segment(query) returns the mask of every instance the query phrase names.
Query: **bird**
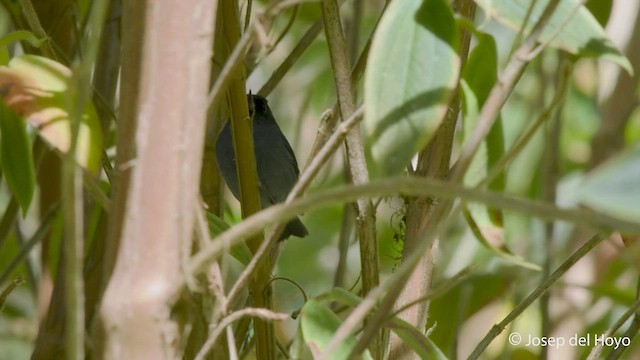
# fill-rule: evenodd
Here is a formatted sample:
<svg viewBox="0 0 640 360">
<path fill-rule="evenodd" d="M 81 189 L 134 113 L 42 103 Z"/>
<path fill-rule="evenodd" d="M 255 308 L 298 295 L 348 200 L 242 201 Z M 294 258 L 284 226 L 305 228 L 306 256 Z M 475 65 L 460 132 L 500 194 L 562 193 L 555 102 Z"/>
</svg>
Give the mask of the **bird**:
<svg viewBox="0 0 640 360">
<path fill-rule="evenodd" d="M 294 153 L 289 143 L 276 122 L 272 112 L 265 97 L 249 93 L 247 96 L 249 105 L 249 113 L 253 122 L 253 139 L 261 204 L 262 209 L 284 201 L 297 181 L 299 176 L 298 164 Z M 240 200 L 240 195 L 236 167 L 236 161 L 230 125 L 230 121 L 227 121 L 216 142 L 216 157 L 219 170 L 227 185 L 236 199 Z M 298 217 L 287 223 L 278 241 L 294 236 L 302 238 L 308 236 L 308 230 Z"/>
</svg>

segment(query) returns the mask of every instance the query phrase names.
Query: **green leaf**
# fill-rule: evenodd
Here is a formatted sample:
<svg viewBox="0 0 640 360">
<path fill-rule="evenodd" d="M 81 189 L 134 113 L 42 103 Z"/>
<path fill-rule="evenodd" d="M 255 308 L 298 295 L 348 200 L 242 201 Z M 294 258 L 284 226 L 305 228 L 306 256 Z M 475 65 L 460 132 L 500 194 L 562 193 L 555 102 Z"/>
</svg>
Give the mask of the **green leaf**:
<svg viewBox="0 0 640 360">
<path fill-rule="evenodd" d="M 491 35 L 477 31 L 473 31 L 477 42 L 470 54 L 464 68 L 462 76 L 470 88 L 474 93 L 480 107 L 484 104 L 497 80 L 497 70 L 498 62 L 497 47 L 495 41 Z"/>
<path fill-rule="evenodd" d="M 325 350 L 342 321 L 329 308 L 318 301 L 312 299 L 307 302 L 302 309 L 301 314 L 301 326 L 304 338 L 314 357 L 318 357 L 321 352 Z M 347 359 L 356 342 L 355 336 L 351 335 L 345 341 L 341 343 L 331 355 L 328 359 L 335 360 Z M 362 354 L 362 359 L 372 359 L 370 352 L 366 351 Z"/>
<path fill-rule="evenodd" d="M 25 41 L 34 47 L 39 48 L 45 40 L 37 38 L 34 34 L 28 31 L 23 30 L 19 30 L 10 33 L 0 38 L 0 65 L 7 65 L 9 62 L 9 56 L 8 45 L 14 42 L 19 41 Z"/>
<path fill-rule="evenodd" d="M 0 149 L 1 154 L 0 156 L 3 173 L 7 183 L 17 202 L 23 210 L 23 214 L 26 214 L 32 199 L 35 188 L 35 169 L 33 161 L 31 144 L 26 129 L 25 123 L 21 120 L 19 116 L 0 102 L 0 132 L 1 136 Z"/>
<path fill-rule="evenodd" d="M 469 86 L 463 88 L 463 98 L 467 104 L 471 100 L 469 90 L 475 95 L 477 109 L 472 109 L 476 113 L 484 105 L 494 85 L 497 81 L 497 72 L 498 60 L 496 43 L 490 35 L 474 30 L 477 43 L 470 55 L 463 71 L 463 79 Z M 504 136 L 501 117 L 499 116 L 483 144 L 483 149 L 478 151 L 478 155 L 482 154 L 485 158 L 484 163 L 487 170 L 484 175 L 504 156 Z M 474 127 L 477 119 L 477 113 L 467 114 L 470 106 L 464 105 L 463 110 L 463 117 L 465 121 L 465 135 L 468 136 Z M 506 182 L 506 174 L 503 170 L 496 178 L 489 183 L 489 189 L 499 192 L 503 192 Z M 501 209 L 489 208 L 488 213 L 493 225 L 502 226 L 503 217 Z"/>
<path fill-rule="evenodd" d="M 214 238 L 231 227 L 230 226 L 222 219 L 210 212 L 206 212 L 207 221 L 211 237 Z M 252 253 L 248 247 L 245 242 L 241 242 L 236 245 L 232 246 L 230 250 L 230 254 L 237 260 L 244 265 L 247 266 L 253 257 Z"/>
<path fill-rule="evenodd" d="M 527 261 L 523 258 L 513 253 L 504 240 L 504 229 L 491 225 L 488 218 L 490 215 L 486 208 L 477 207 L 476 204 L 470 204 L 469 207 L 474 210 L 472 216 L 472 211 L 468 209 L 463 209 L 463 214 L 471 231 L 476 239 L 488 250 L 502 259 L 512 264 L 532 270 L 538 271 L 542 270 L 540 266 L 536 264 Z"/>
<path fill-rule="evenodd" d="M 23 30 L 14 31 L 9 33 L 1 38 L 0 39 L 0 47 L 5 47 L 14 42 L 21 41 L 25 41 L 34 47 L 39 48 L 43 44 L 46 39 L 41 39 L 31 32 Z"/>
<path fill-rule="evenodd" d="M 516 272 L 512 271 L 505 271 L 489 274 L 472 274 L 461 281 L 445 294 L 431 300 L 429 324 L 438 324 L 429 336 L 440 349 L 451 349 L 456 339 L 455 334 L 459 334 L 462 326 L 467 319 L 491 303 L 505 295 L 513 280 Z"/>
<path fill-rule="evenodd" d="M 364 120 L 373 159 L 377 166 L 373 168 L 383 176 L 402 172 L 413 156 L 424 147 L 433 136 L 446 112 L 448 103 L 456 84 L 459 68 L 457 28 L 450 8 L 444 0 L 406 0 L 392 2 L 383 16 L 374 36 L 364 80 L 365 114 Z"/>
<path fill-rule="evenodd" d="M 387 327 L 399 336 L 407 346 L 408 346 L 422 359 L 447 360 L 447 358 L 439 348 L 427 337 L 413 326 L 410 324 L 394 316 L 387 324 Z"/>
<path fill-rule="evenodd" d="M 607 23 L 611 14 L 613 0 L 600 0 L 596 1 L 586 1 L 586 7 L 596 19 L 603 28 Z"/>
<path fill-rule="evenodd" d="M 580 202 L 598 211 L 611 216 L 630 221 L 640 222 L 640 141 L 632 148 L 619 156 L 608 161 L 586 176 L 578 192 L 578 198 Z"/>
<path fill-rule="evenodd" d="M 632 75 L 633 69 L 628 59 L 608 40 L 602 27 L 590 12 L 577 0 L 561 0 L 542 33 L 540 39 L 543 44 L 549 41 L 551 46 L 582 57 L 599 57 L 613 62 L 619 65 Z M 528 10 L 533 0 L 476 0 L 477 4 L 482 7 L 486 14 L 500 23 L 518 32 L 526 20 L 525 34 L 529 33 L 537 22 L 550 0 L 537 0 L 529 18 L 527 19 Z"/>
<path fill-rule="evenodd" d="M 67 110 L 68 106 L 67 82 L 71 74 L 70 70 L 57 62 L 46 58 L 32 55 L 22 55 L 12 59 L 7 67 L 0 67 L 0 88 L 8 89 L 3 99 L 6 105 L 20 116 L 26 118 L 27 122 L 32 125 L 47 142 L 63 153 L 68 153 L 71 141 L 69 118 Z M 89 101 L 85 106 L 79 129 L 75 158 L 78 164 L 95 174 L 99 170 L 102 153 L 102 139 L 100 123 L 93 103 Z"/>
<path fill-rule="evenodd" d="M 413 326 L 397 317 L 393 317 L 384 325 L 395 333 L 422 359 L 447 359 L 439 348 L 427 337 Z M 362 302 L 362 298 L 342 288 L 333 288 L 331 291 L 322 297 L 325 300 L 335 301 L 341 304 L 352 307 L 356 307 Z"/>
</svg>

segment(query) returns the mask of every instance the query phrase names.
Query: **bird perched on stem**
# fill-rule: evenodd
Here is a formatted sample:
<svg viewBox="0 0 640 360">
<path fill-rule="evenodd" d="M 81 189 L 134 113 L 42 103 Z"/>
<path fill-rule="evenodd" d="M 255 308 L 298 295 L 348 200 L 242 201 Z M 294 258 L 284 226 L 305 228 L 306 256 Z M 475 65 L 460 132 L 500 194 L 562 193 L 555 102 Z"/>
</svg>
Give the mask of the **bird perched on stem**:
<svg viewBox="0 0 640 360">
<path fill-rule="evenodd" d="M 253 122 L 253 138 L 261 204 L 262 209 L 284 201 L 298 179 L 299 169 L 293 150 L 277 124 L 265 98 L 261 96 L 248 94 L 249 111 Z M 219 136 L 216 145 L 216 154 L 219 170 L 235 198 L 240 199 L 235 157 L 230 122 L 227 122 Z M 304 237 L 308 235 L 308 231 L 298 217 L 288 222 L 280 237 L 279 241 L 291 236 Z"/>
</svg>

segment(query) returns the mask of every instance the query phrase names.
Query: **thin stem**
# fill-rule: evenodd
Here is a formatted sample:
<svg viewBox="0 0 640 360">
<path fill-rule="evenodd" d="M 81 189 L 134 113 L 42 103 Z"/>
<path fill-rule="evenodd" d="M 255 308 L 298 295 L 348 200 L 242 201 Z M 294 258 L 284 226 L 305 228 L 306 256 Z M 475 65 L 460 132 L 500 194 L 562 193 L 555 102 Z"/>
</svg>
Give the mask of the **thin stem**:
<svg viewBox="0 0 640 360">
<path fill-rule="evenodd" d="M 631 341 L 637 334 L 640 329 L 640 320 L 639 316 L 640 314 L 636 311 L 634 318 L 629 327 L 625 332 L 622 337 L 627 338 Z M 626 349 L 626 347 L 622 346 L 612 350 L 607 357 L 607 360 L 615 360 L 619 358 Z M 640 300 L 640 278 L 638 278 L 636 286 L 636 302 Z"/>
<path fill-rule="evenodd" d="M 323 0 L 322 5 L 323 19 L 337 94 L 340 112 L 342 119 L 348 119 L 355 111 L 355 94 L 350 75 L 351 69 L 347 48 L 342 28 L 338 5 L 336 0 Z M 357 232 L 359 241 L 362 277 L 362 290 L 365 295 L 379 284 L 378 254 L 375 223 L 375 212 L 370 199 L 357 199 Z M 347 134 L 346 141 L 347 161 L 351 177 L 354 184 L 365 184 L 369 182 L 369 177 L 360 131 L 352 131 Z M 382 350 L 381 337 L 377 335 L 371 346 L 372 354 L 375 359 L 382 359 Z"/>
<path fill-rule="evenodd" d="M 407 196 L 437 196 L 443 199 L 452 199 L 459 198 L 466 202 L 474 202 L 543 219 L 565 221 L 607 231 L 614 230 L 630 234 L 640 234 L 640 224 L 614 218 L 582 208 L 566 209 L 539 201 L 526 199 L 480 189 L 470 189 L 439 180 L 408 177 L 394 177 L 362 185 L 345 185 L 328 190 L 311 194 L 285 204 L 276 204 L 249 217 L 221 234 L 192 257 L 188 270 L 195 275 L 204 269 L 207 264 L 222 255 L 227 249 L 254 234 L 260 232 L 267 226 L 276 222 L 285 222 L 301 213 L 331 204 L 349 202 L 359 198 L 394 195 L 399 194 Z"/>
<path fill-rule="evenodd" d="M 14 258 L 7 268 L 0 274 L 0 284 L 3 284 L 8 279 L 11 274 L 28 255 L 33 247 L 41 241 L 48 232 L 50 228 L 52 220 L 57 213 L 59 207 L 55 206 L 41 219 L 39 228 L 33 236 L 26 242 L 22 246 L 18 254 Z"/>
<path fill-rule="evenodd" d="M 222 332 L 232 323 L 244 317 L 251 316 L 249 317 L 259 318 L 263 320 L 284 320 L 288 318 L 288 314 L 281 313 L 277 313 L 261 308 L 246 308 L 232 313 L 223 319 L 213 330 L 204 345 L 196 356 L 195 360 L 202 360 L 209 352 Z"/>
<path fill-rule="evenodd" d="M 476 127 L 462 150 L 459 158 L 451 172 L 450 179 L 457 181 L 461 179 L 470 163 L 478 148 L 487 135 L 492 126 L 495 121 L 500 110 L 515 87 L 531 59 L 531 53 L 535 48 L 542 32 L 552 15 L 561 0 L 550 0 L 543 13 L 533 29 L 530 35 L 510 59 L 507 65 L 499 76 L 499 80 L 493 88 L 480 113 Z"/>
<path fill-rule="evenodd" d="M 568 258 L 548 277 L 528 296 L 520 303 L 499 323 L 493 326 L 487 334 L 477 346 L 467 360 L 472 360 L 477 359 L 495 338 L 514 320 L 527 309 L 536 300 L 542 295 L 547 292 L 549 288 L 577 262 L 599 244 L 606 237 L 599 233 L 594 236 L 577 250 Z"/>
<path fill-rule="evenodd" d="M 19 0 L 22 11 L 27 23 L 35 35 L 39 38 L 44 39 L 48 39 L 50 38 L 45 31 L 41 24 L 37 14 L 30 0 Z M 51 46 L 50 40 L 46 40 L 42 48 L 42 52 L 47 58 L 55 59 L 54 49 Z"/>
</svg>

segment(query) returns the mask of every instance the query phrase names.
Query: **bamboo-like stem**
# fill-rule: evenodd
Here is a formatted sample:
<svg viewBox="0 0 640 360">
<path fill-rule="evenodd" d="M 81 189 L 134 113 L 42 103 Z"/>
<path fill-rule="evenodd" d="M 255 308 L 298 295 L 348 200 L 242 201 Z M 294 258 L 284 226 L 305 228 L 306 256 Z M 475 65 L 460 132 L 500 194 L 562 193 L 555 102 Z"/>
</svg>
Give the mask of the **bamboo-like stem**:
<svg viewBox="0 0 640 360">
<path fill-rule="evenodd" d="M 239 185 L 243 219 L 261 210 L 260 195 L 258 188 L 257 173 L 253 141 L 252 123 L 249 116 L 245 85 L 246 74 L 244 66 L 236 66 L 228 90 L 232 117 L 231 124 L 234 149 L 236 156 L 237 177 Z M 267 256 L 257 266 L 257 270 L 249 284 L 250 301 L 253 307 L 271 309 L 271 292 L 267 285 L 270 279 L 271 267 Z M 256 339 L 256 358 L 270 360 L 275 358 L 275 337 L 273 324 L 259 318 L 254 318 L 254 332 Z M 220 3 L 223 21 L 223 26 L 230 49 L 236 48 L 241 39 L 238 9 L 236 3 L 232 1 L 225 1 Z M 264 240 L 262 234 L 257 234 L 246 242 L 252 253 L 256 254 Z"/>
<path fill-rule="evenodd" d="M 336 0 L 323 0 L 322 4 L 323 18 L 337 93 L 339 107 L 342 119 L 347 119 L 355 110 L 355 95 L 350 76 L 351 68 L 345 39 L 342 30 L 338 4 Z M 375 213 L 371 199 L 357 199 L 357 232 L 359 241 L 362 279 L 362 293 L 366 294 L 379 284 L 378 254 L 375 224 Z M 351 172 L 351 178 L 354 184 L 364 184 L 370 181 L 360 134 L 357 130 L 348 133 L 346 138 L 347 158 L 348 166 Z M 377 335 L 371 345 L 372 354 L 375 359 L 382 359 L 382 353 L 381 336 Z"/>
<path fill-rule="evenodd" d="M 62 205 L 64 217 L 65 240 L 63 247 L 65 270 L 65 300 L 66 306 L 65 321 L 66 357 L 70 359 L 84 359 L 85 319 L 85 294 L 83 278 L 84 255 L 83 196 L 83 171 L 76 163 L 75 157 L 80 126 L 84 112 L 86 102 L 90 100 L 91 88 L 91 70 L 97 56 L 99 42 L 109 1 L 103 0 L 94 2 L 88 19 L 93 29 L 83 44 L 84 56 L 81 61 L 74 64 L 68 92 L 69 104 L 68 110 L 70 122 L 70 144 L 68 153 L 63 156 L 62 181 Z"/>
</svg>

